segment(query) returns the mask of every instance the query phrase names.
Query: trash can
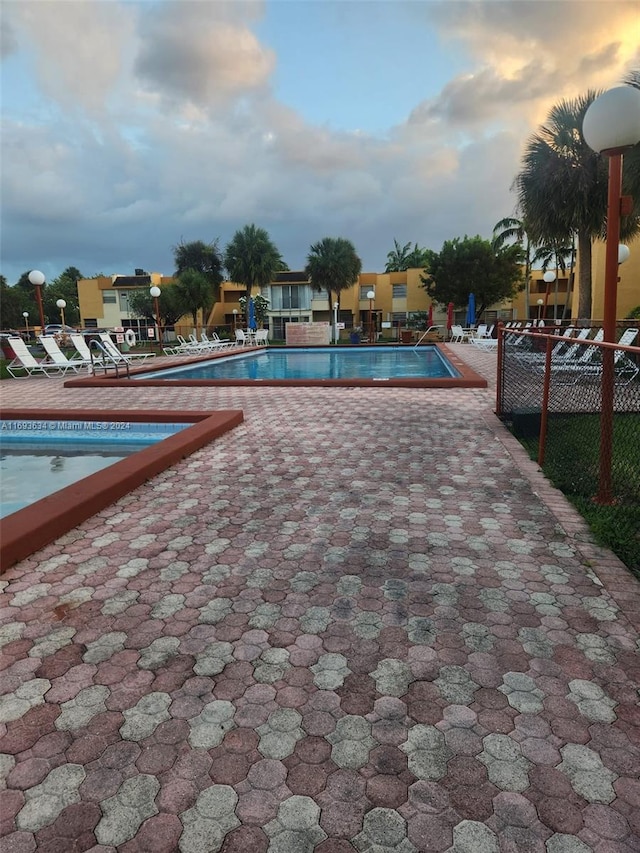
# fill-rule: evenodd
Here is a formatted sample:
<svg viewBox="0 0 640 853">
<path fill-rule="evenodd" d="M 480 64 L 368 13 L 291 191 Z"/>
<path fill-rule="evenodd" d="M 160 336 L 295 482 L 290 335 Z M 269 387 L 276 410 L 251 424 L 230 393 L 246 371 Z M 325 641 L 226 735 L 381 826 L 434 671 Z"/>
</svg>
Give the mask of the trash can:
<svg viewBox="0 0 640 853">
<path fill-rule="evenodd" d="M 413 330 L 403 329 L 400 334 L 401 336 L 401 344 L 411 344 L 413 341 Z"/>
</svg>

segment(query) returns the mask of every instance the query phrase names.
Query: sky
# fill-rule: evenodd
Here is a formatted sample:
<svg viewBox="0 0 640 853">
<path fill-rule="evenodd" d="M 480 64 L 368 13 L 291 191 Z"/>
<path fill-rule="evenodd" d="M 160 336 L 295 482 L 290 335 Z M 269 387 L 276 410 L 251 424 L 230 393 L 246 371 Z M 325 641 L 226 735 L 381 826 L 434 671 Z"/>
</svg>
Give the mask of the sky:
<svg viewBox="0 0 640 853">
<path fill-rule="evenodd" d="M 26 269 L 40 268 L 49 280 L 73 264 L 86 276 L 132 273 L 135 268 L 172 275 L 174 245 L 186 240 L 217 241 L 222 251 L 238 229 L 251 222 L 267 230 L 291 270 L 304 268 L 311 244 L 327 236 L 351 239 L 366 272 L 382 272 L 394 240 L 440 251 L 443 241 L 466 235 L 490 238 L 495 223 L 517 211 L 512 187 L 527 139 L 544 120 L 553 103 L 620 84 L 631 69 L 640 69 L 640 7 L 637 0 L 533 0 L 414 2 L 374 0 L 3 0 L 1 22 L 0 271 L 12 285 Z"/>
</svg>

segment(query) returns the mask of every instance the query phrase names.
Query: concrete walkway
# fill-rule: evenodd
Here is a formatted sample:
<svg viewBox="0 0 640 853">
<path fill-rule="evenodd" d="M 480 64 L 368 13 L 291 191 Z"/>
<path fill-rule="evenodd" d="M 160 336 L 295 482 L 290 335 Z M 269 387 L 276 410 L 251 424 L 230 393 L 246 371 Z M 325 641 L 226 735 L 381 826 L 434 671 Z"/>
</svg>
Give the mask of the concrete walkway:
<svg viewBox="0 0 640 853">
<path fill-rule="evenodd" d="M 2 575 L 1 638 L 4 665 L 0 711 L 3 852 L 268 853 L 427 852 L 637 853 L 640 848 L 640 738 L 638 624 L 640 585 L 611 554 L 592 545 L 580 517 L 546 481 L 494 416 L 492 390 L 206 388 L 64 389 L 60 380 L 41 378 L 0 383 L 4 406 L 76 408 L 243 408 L 245 423 Z M 492 379 L 496 357 L 460 345 L 456 351 Z"/>
</svg>

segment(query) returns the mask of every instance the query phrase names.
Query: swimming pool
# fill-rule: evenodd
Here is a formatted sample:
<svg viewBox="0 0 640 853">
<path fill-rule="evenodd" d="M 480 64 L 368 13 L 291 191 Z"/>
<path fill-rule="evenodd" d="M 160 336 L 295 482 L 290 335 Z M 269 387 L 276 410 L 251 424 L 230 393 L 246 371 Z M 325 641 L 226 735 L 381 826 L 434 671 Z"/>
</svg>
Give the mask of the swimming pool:
<svg viewBox="0 0 640 853">
<path fill-rule="evenodd" d="M 14 421 L 4 420 L 0 422 L 0 468 L 1 484 L 0 517 L 4 517 L 107 467 L 148 446 L 180 431 L 189 425 L 184 423 L 133 423 L 126 421 L 95 421 L 19 419 Z"/>
<path fill-rule="evenodd" d="M 296 348 L 273 348 L 250 351 L 185 366 L 181 365 L 153 372 L 153 379 L 191 380 L 232 380 L 263 382 L 297 380 L 368 380 L 372 382 L 388 382 L 399 379 L 425 379 L 458 378 L 461 374 L 436 347 L 409 348 L 376 346 L 351 348 L 331 347 Z M 134 381 L 140 381 L 150 374 L 143 374 L 132 377 Z"/>
</svg>

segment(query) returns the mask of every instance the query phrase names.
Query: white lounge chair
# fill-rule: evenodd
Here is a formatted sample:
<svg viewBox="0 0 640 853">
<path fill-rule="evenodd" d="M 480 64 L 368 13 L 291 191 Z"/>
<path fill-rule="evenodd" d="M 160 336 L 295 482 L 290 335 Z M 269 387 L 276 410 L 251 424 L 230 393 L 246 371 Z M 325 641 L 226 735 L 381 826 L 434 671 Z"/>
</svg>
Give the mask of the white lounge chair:
<svg viewBox="0 0 640 853">
<path fill-rule="evenodd" d="M 614 354 L 614 367 L 616 379 L 626 378 L 624 385 L 633 380 L 640 372 L 640 367 L 622 350 L 615 349 Z M 600 376 L 602 372 L 602 364 L 601 360 L 602 352 L 601 348 L 592 348 L 598 350 L 599 360 L 596 362 L 594 358 L 587 360 L 585 364 L 581 365 L 576 369 L 572 364 L 569 369 L 576 374 L 576 382 L 586 379 Z M 617 343 L 622 346 L 631 346 L 638 335 L 638 329 L 626 329 Z"/>
<path fill-rule="evenodd" d="M 268 346 L 269 343 L 268 338 L 268 330 L 264 329 L 256 330 L 254 337 L 256 345 L 261 346 Z"/>
<path fill-rule="evenodd" d="M 126 362 L 130 364 L 135 360 L 139 360 L 142 362 L 148 358 L 155 356 L 155 353 L 122 353 L 117 347 L 108 333 L 99 333 L 98 337 L 110 359 L 115 362 Z"/>
<path fill-rule="evenodd" d="M 462 343 L 468 340 L 468 333 L 466 333 L 461 325 L 452 325 L 451 330 L 451 334 L 450 343 Z"/>
<path fill-rule="evenodd" d="M 58 366 L 50 362 L 38 361 L 28 349 L 23 339 L 18 337 L 8 337 L 7 342 L 15 356 L 7 366 L 7 370 L 13 378 L 24 378 L 32 376 L 43 375 L 50 377 L 64 375 L 69 368 Z"/>
<path fill-rule="evenodd" d="M 78 358 L 71 358 L 70 360 L 60 348 L 54 336 L 39 336 L 39 340 L 45 351 L 46 355 L 41 364 L 52 364 L 63 369 L 67 372 L 70 370 L 77 373 L 83 368 L 91 369 L 91 359 L 87 360 L 81 360 Z"/>
</svg>

